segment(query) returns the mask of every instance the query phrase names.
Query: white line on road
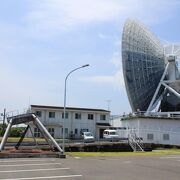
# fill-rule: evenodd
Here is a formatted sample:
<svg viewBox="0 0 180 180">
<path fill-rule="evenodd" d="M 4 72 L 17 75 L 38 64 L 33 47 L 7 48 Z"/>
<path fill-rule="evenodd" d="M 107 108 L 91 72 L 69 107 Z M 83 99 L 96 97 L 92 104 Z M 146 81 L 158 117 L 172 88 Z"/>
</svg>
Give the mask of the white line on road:
<svg viewBox="0 0 180 180">
<path fill-rule="evenodd" d="M 28 180 L 41 179 L 47 179 L 60 178 L 65 178 L 78 177 L 82 177 L 82 175 L 67 175 L 65 176 L 53 176 L 41 177 L 37 177 L 23 178 L 19 178 L 5 179 L 0 179 L 3 180 Z"/>
<path fill-rule="evenodd" d="M 28 172 L 41 171 L 48 171 L 61 170 L 66 170 L 71 168 L 52 168 L 50 169 L 29 169 L 25 170 L 27 169 L 23 170 L 14 170 L 0 171 L 0 173 L 13 173 L 16 172 L 14 173 L 23 172 Z"/>
<path fill-rule="evenodd" d="M 14 163 L 21 162 L 37 162 L 35 161 L 41 162 L 42 161 L 43 162 L 48 160 L 33 159 L 34 160 L 21 160 L 18 159 L 14 160 L 4 160 L 0 162 L 2 163 L 13 162 L 11 163 L 16 162 Z M 51 161 L 52 161 L 52 160 L 51 159 Z"/>
<path fill-rule="evenodd" d="M 160 159 L 176 159 L 180 158 L 180 156 L 170 156 L 166 157 L 160 157 Z"/>
<path fill-rule="evenodd" d="M 123 161 L 123 163 L 128 164 L 132 163 L 132 161 Z"/>
<path fill-rule="evenodd" d="M 40 164 L 20 164 L 6 165 L 0 165 L 0 167 L 10 167 L 17 166 L 15 167 L 24 166 L 37 166 L 42 165 L 40 166 L 49 165 L 54 165 L 59 164 L 59 165 L 62 163 L 42 163 Z"/>
<path fill-rule="evenodd" d="M 79 157 L 73 157 L 76 159 L 82 159 Z"/>
</svg>

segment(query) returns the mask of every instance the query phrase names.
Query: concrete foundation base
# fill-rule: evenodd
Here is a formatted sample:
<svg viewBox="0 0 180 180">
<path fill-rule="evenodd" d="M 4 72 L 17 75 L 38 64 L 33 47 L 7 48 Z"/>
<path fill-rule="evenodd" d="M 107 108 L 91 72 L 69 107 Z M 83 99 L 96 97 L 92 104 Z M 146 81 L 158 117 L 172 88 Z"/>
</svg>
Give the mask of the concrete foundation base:
<svg viewBox="0 0 180 180">
<path fill-rule="evenodd" d="M 12 149 L 14 150 L 4 150 L 0 152 L 0 158 L 66 158 L 66 155 L 63 154 L 59 152 L 48 151 L 36 150 L 16 150 Z"/>
<path fill-rule="evenodd" d="M 61 154 L 60 153 L 59 158 L 66 158 L 66 155 L 65 154 Z"/>
</svg>

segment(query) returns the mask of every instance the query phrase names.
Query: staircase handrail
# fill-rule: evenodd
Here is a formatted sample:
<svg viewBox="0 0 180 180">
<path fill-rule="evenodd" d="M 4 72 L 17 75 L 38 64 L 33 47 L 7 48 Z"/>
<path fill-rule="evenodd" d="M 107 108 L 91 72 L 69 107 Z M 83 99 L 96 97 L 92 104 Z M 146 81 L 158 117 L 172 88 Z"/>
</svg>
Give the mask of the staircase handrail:
<svg viewBox="0 0 180 180">
<path fill-rule="evenodd" d="M 143 146 L 142 139 L 138 137 L 137 136 L 135 132 L 130 131 L 130 133 L 128 135 L 128 141 L 130 145 L 134 151 L 137 151 L 137 146 L 141 151 L 145 151 L 143 149 Z"/>
</svg>

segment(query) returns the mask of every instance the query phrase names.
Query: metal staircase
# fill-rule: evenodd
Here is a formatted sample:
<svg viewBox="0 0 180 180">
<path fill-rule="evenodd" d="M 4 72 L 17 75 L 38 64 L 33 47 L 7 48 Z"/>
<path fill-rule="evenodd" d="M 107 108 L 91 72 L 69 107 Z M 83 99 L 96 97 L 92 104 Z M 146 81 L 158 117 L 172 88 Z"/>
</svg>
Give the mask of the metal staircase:
<svg viewBox="0 0 180 180">
<path fill-rule="evenodd" d="M 130 146 L 133 150 L 134 152 L 141 151 L 139 152 L 144 152 L 144 148 L 142 139 L 138 137 L 137 136 L 135 132 L 130 131 L 130 133 L 128 135 L 128 142 Z"/>
</svg>

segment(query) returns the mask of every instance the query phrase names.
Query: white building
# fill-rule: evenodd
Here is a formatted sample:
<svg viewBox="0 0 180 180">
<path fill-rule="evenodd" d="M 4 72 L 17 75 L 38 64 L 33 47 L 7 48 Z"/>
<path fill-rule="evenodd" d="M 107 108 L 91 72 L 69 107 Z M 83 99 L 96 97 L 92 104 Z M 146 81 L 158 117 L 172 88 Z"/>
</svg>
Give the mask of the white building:
<svg viewBox="0 0 180 180">
<path fill-rule="evenodd" d="M 102 138 L 103 134 L 103 131 L 110 126 L 110 111 L 109 111 L 102 109 L 79 108 L 71 107 L 67 107 L 66 109 L 65 122 L 65 137 L 68 138 L 80 138 L 81 132 L 85 131 L 89 131 L 93 133 L 96 139 Z M 50 106 L 36 105 L 31 105 L 31 112 L 35 113 L 53 137 L 58 138 L 62 138 L 63 134 L 63 119 L 64 115 L 63 111 L 63 107 Z M 38 129 L 32 124 L 31 126 L 32 132 L 33 133 L 35 137 L 40 137 L 41 135 Z M 32 136 L 31 132 L 29 130 L 28 135 L 28 137 Z"/>
<path fill-rule="evenodd" d="M 180 114 L 177 114 L 177 111 L 176 114 L 170 113 L 169 114 L 165 113 L 152 114 L 152 116 L 147 116 L 143 114 L 132 114 L 127 116 L 123 116 L 115 117 L 114 118 L 111 122 L 112 126 L 120 129 L 119 131 L 120 135 L 126 136 L 127 137 L 129 133 L 134 132 L 135 132 L 137 136 L 142 138 L 145 143 L 163 144 L 172 145 L 180 145 Z M 123 126 L 126 130 L 122 129 Z"/>
</svg>

